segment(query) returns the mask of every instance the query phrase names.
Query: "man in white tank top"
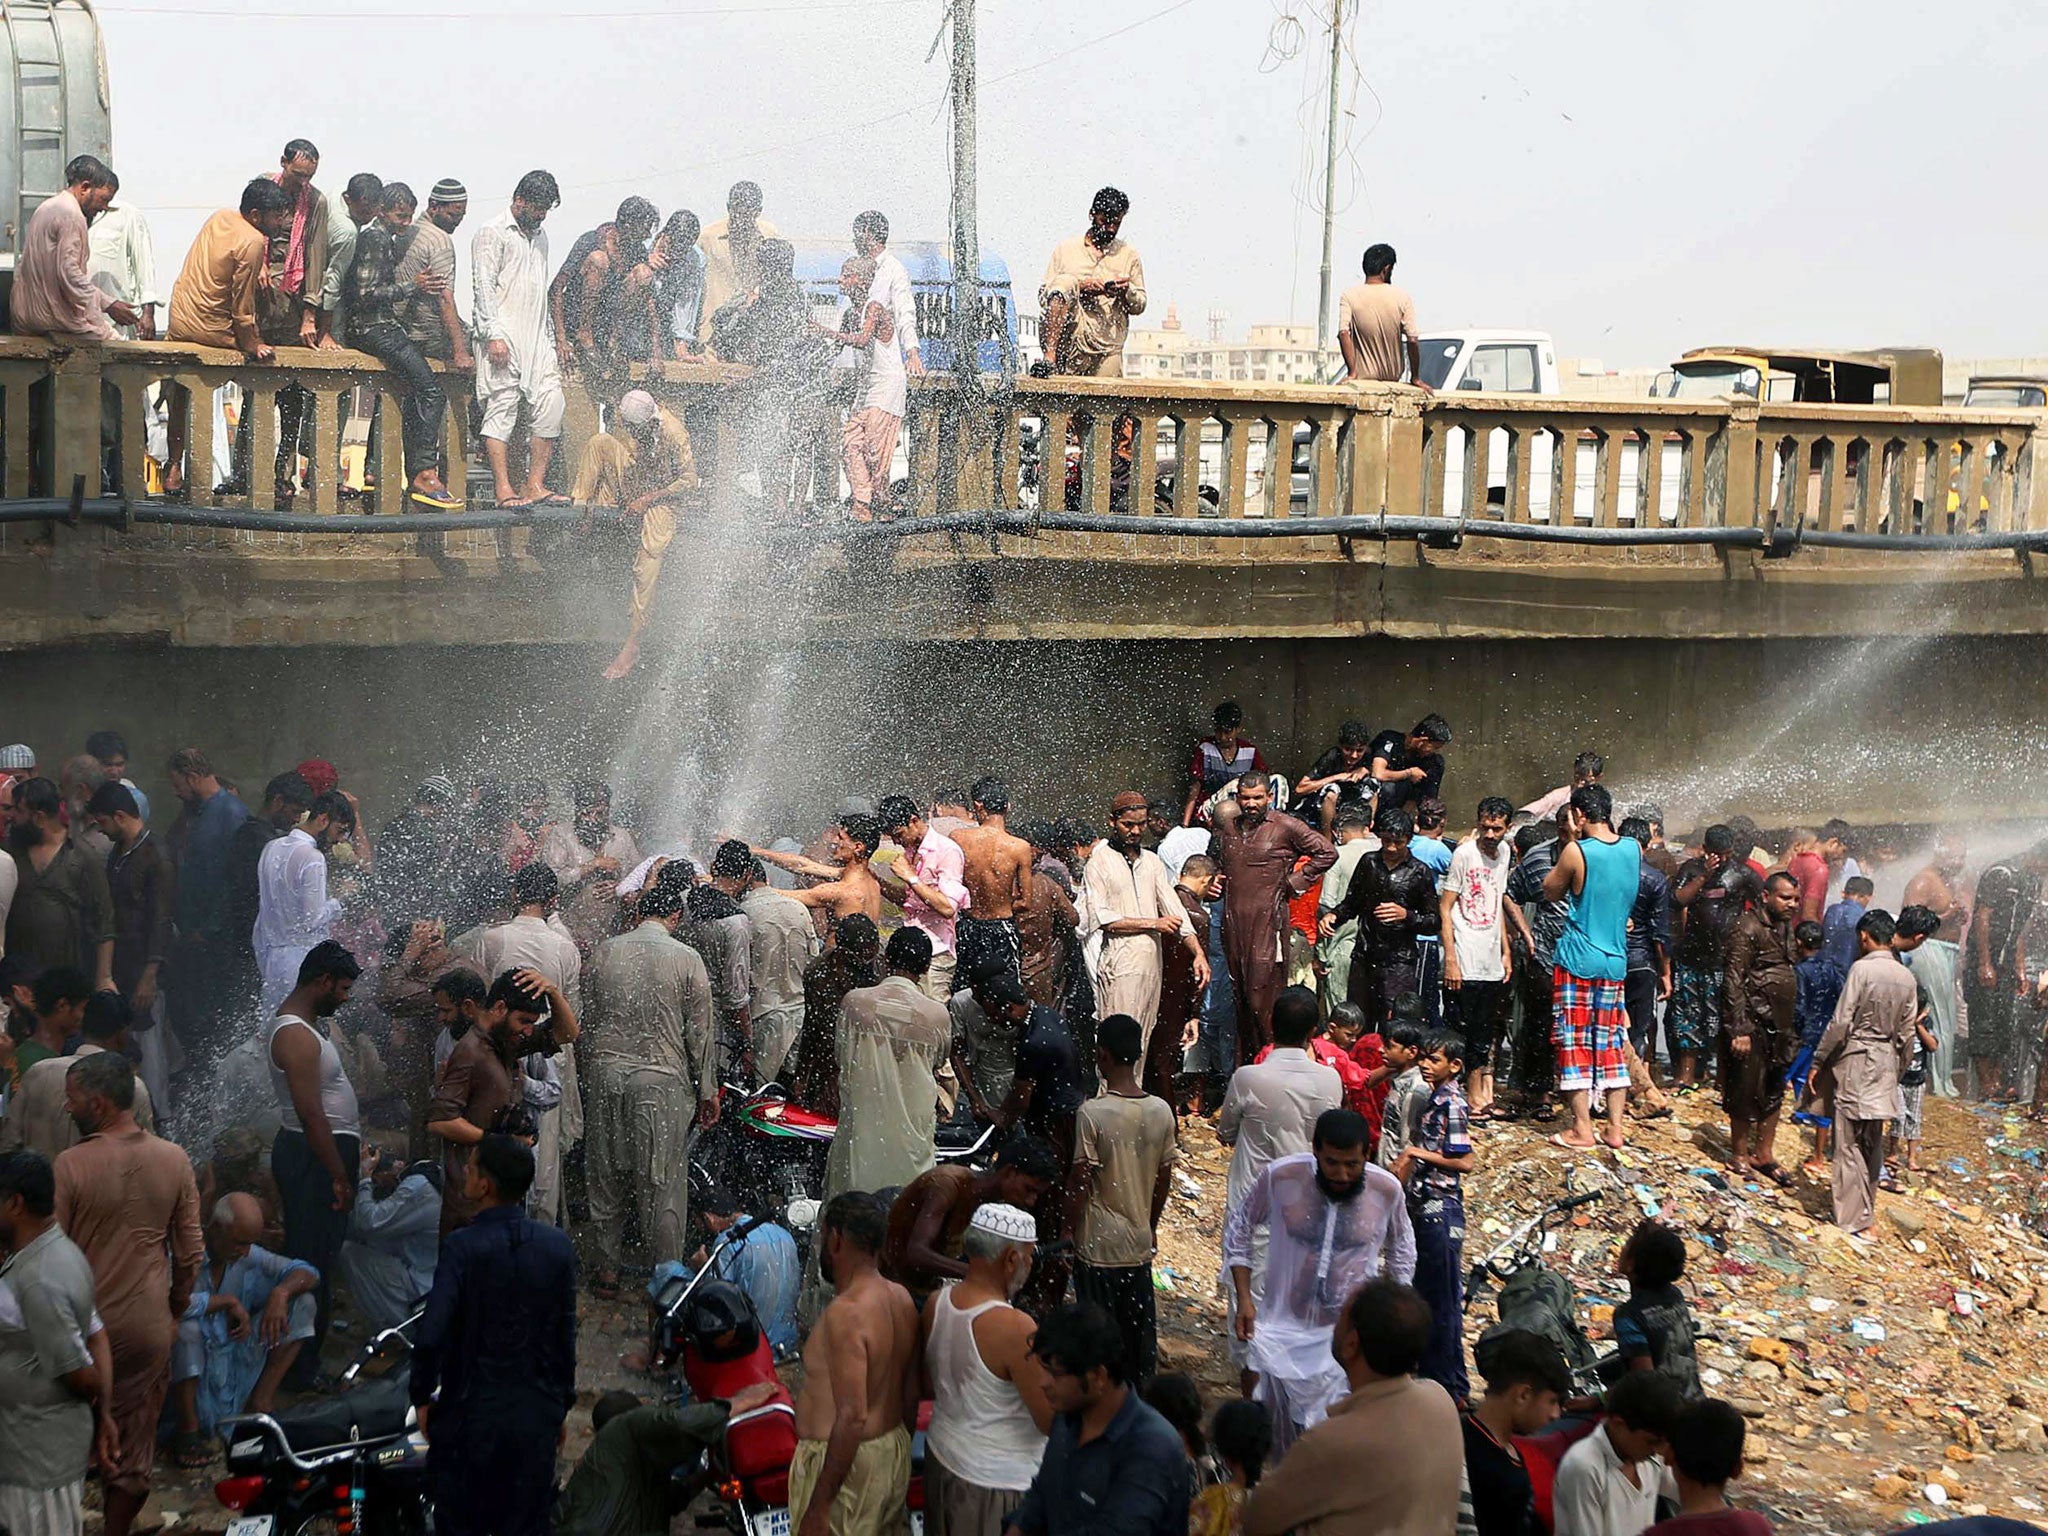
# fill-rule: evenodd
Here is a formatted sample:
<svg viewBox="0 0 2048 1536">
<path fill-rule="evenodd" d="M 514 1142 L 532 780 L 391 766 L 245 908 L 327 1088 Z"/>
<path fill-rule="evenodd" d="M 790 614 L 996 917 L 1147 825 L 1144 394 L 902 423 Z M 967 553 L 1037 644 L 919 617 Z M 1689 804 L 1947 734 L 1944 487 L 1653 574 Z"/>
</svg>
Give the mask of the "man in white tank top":
<svg viewBox="0 0 2048 1536">
<path fill-rule="evenodd" d="M 925 1468 L 927 1536 L 1000 1536 L 1007 1516 L 1019 1506 L 1039 1466 L 1053 1414 L 1043 1368 L 1029 1354 L 1036 1323 L 1009 1303 L 1031 1274 L 1037 1236 L 1035 1217 L 1018 1207 L 991 1202 L 978 1208 L 961 1239 L 968 1276 L 932 1295 L 922 1319 L 924 1358 L 935 1401 L 928 1436 Z"/>
</svg>

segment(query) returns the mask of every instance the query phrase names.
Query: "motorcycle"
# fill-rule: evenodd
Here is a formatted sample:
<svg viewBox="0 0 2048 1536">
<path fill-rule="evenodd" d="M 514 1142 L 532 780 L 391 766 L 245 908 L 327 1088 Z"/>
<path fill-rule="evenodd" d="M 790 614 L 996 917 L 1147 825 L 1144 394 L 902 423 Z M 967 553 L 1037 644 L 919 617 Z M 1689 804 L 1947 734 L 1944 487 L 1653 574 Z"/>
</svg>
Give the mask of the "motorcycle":
<svg viewBox="0 0 2048 1536">
<path fill-rule="evenodd" d="M 773 1353 L 746 1291 L 726 1278 L 728 1258 L 767 1217 L 745 1219 L 694 1275 L 672 1282 L 656 1299 L 649 1356 L 658 1368 L 673 1368 L 681 1374 L 676 1396 L 698 1400 L 731 1399 L 754 1387 L 768 1387 L 767 1398 L 729 1417 L 714 1463 L 701 1456 L 671 1471 L 670 1513 L 680 1514 L 708 1483 L 715 1492 L 737 1536 L 790 1536 L 788 1474 L 797 1444 L 794 1400 L 777 1375 Z"/>
<path fill-rule="evenodd" d="M 226 1448 L 226 1476 L 215 1485 L 216 1498 L 236 1515 L 227 1526 L 227 1536 L 300 1536 L 318 1522 L 330 1522 L 344 1536 L 426 1536 L 432 1529 L 426 1439 L 418 1433 L 406 1372 L 398 1372 L 330 1398 L 309 1401 L 274 1413 L 241 1414 L 222 1421 L 218 1429 Z M 422 1314 L 416 1313 L 399 1326 L 376 1335 L 343 1374 L 344 1385 L 352 1385 L 367 1363 L 395 1343 L 410 1346 L 410 1332 Z"/>
</svg>

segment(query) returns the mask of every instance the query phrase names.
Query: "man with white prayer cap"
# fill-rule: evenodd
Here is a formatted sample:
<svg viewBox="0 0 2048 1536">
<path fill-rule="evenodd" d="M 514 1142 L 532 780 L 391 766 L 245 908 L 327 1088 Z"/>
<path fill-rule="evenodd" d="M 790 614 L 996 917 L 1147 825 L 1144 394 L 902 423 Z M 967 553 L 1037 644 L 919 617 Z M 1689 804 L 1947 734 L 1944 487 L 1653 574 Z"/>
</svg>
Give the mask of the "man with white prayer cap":
<svg viewBox="0 0 2048 1536">
<path fill-rule="evenodd" d="M 617 509 L 623 522 L 639 524 L 640 546 L 633 560 L 629 636 L 603 676 L 608 680 L 622 679 L 637 664 L 639 643 L 660 573 L 663 557 L 675 533 L 675 512 L 682 496 L 699 485 L 689 438 L 680 417 L 642 388 L 628 391 L 610 413 L 609 430 L 594 435 L 583 449 L 571 499 L 585 509 L 586 527 L 594 520 L 594 508 Z"/>
<path fill-rule="evenodd" d="M 1031 1274 L 1038 1234 L 1033 1213 L 1013 1205 L 989 1201 L 974 1211 L 961 1241 L 968 1276 L 936 1292 L 926 1304 L 923 1320 L 924 1363 L 935 1396 L 925 1460 L 927 1536 L 1001 1536 L 1004 1521 L 1018 1507 L 1038 1468 L 1053 1417 L 1043 1374 L 1028 1358 L 1036 1323 L 1010 1302 Z"/>
</svg>

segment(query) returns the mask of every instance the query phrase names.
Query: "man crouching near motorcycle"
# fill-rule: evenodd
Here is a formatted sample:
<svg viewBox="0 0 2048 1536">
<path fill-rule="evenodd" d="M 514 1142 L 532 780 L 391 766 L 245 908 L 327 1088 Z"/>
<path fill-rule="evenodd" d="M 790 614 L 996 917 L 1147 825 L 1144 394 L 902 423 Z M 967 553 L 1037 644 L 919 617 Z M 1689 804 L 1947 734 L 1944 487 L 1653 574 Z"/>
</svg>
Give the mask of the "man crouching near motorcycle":
<svg viewBox="0 0 2048 1536">
<path fill-rule="evenodd" d="M 729 1417 L 765 1403 L 776 1392 L 776 1382 L 759 1382 L 744 1389 L 728 1401 L 645 1405 L 631 1392 L 613 1391 L 603 1394 L 592 1407 L 593 1441 L 568 1481 L 556 1513 L 555 1536 L 644 1536 L 647 1532 L 667 1529 L 672 1517 L 673 1470 L 721 1445 Z"/>
<path fill-rule="evenodd" d="M 821 1222 L 821 1273 L 836 1291 L 804 1347 L 804 1384 L 795 1409 L 798 1444 L 790 1472 L 790 1515 L 795 1536 L 880 1536 L 899 1527 L 907 1496 L 918 1368 L 919 1317 L 907 1289 L 880 1274 L 877 1261 L 886 1233 L 886 1212 L 874 1195 L 846 1191 L 826 1205 Z"/>
</svg>

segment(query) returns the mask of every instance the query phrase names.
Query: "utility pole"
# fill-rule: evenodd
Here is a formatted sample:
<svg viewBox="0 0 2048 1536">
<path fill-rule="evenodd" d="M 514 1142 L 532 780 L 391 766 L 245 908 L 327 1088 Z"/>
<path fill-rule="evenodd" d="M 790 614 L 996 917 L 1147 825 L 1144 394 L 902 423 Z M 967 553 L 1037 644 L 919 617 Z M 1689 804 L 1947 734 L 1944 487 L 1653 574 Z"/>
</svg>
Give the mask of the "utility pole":
<svg viewBox="0 0 2048 1536">
<path fill-rule="evenodd" d="M 1331 340 L 1334 213 L 1340 107 L 1340 76 L 1342 49 L 1342 31 L 1345 0 L 1331 0 L 1330 41 L 1330 69 L 1321 264 L 1320 270 L 1317 348 L 1326 345 Z"/>
<path fill-rule="evenodd" d="M 953 285 L 951 327 L 955 375 L 964 383 L 976 379 L 979 372 L 980 309 L 977 204 L 975 0 L 950 0 L 952 55 L 951 92 L 954 150 L 953 185 Z"/>
</svg>

